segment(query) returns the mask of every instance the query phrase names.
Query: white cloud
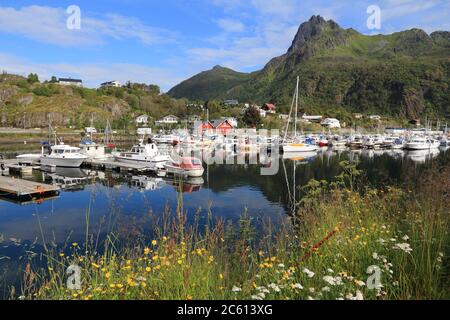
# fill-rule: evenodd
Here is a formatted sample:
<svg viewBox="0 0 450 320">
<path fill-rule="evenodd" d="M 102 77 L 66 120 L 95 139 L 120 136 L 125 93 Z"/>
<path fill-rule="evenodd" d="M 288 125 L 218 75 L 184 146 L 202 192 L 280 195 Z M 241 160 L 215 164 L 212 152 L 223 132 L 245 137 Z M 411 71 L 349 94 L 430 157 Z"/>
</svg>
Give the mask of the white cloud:
<svg viewBox="0 0 450 320">
<path fill-rule="evenodd" d="M 54 75 L 58 77 L 70 77 L 83 79 L 84 85 L 88 87 L 96 87 L 101 83 L 106 81 L 115 80 L 125 83 L 128 81 L 160 85 L 163 90 L 166 91 L 185 78 L 177 75 L 176 75 L 165 69 L 136 64 L 120 63 L 112 63 L 108 64 L 104 63 L 75 64 L 61 63 L 34 63 L 21 58 L 2 53 L 0 53 L 0 61 L 1 71 L 5 71 L 26 76 L 30 73 L 37 73 L 41 80 L 48 80 Z"/>
<path fill-rule="evenodd" d="M 219 19 L 217 22 L 218 25 L 226 32 L 234 32 L 238 33 L 244 31 L 245 29 L 245 25 L 241 22 L 237 20 L 231 19 Z"/>
<path fill-rule="evenodd" d="M 120 39 L 135 39 L 146 44 L 151 44 L 164 42 L 173 40 L 176 35 L 166 30 L 152 27 L 145 24 L 137 18 L 123 16 L 115 14 L 109 14 L 99 17 L 95 17 L 81 12 L 81 30 L 69 30 L 66 25 L 67 20 L 69 16 L 63 8 L 34 5 L 18 9 L 7 7 L 0 7 L 0 32 L 21 35 L 40 42 L 53 44 L 61 46 L 95 45 L 104 43 L 107 38 Z"/>
</svg>

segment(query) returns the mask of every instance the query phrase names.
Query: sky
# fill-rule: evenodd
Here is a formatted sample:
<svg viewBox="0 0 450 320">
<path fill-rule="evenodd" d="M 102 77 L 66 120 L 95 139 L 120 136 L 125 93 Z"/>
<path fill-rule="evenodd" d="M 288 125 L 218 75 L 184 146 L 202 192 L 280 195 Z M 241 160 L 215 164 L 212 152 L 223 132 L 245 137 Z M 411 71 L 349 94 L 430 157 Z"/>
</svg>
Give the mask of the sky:
<svg viewBox="0 0 450 320">
<path fill-rule="evenodd" d="M 82 78 L 86 87 L 96 87 L 102 82 L 114 80 L 157 84 L 165 91 L 197 73 L 219 65 L 243 72 L 250 72 L 260 69 L 272 58 L 285 53 L 292 41 L 301 23 L 318 14 L 327 19 L 332 19 L 345 28 L 353 28 L 364 34 L 387 34 L 411 28 L 420 28 L 429 33 L 438 30 L 450 31 L 450 0 L 365 0 L 357 1 L 293 0 L 87 0 L 56 1 L 0 0 L 0 70 L 23 75 L 36 72 L 42 80 L 50 79 L 52 75 L 59 77 Z M 380 25 L 375 29 L 368 27 L 367 21 L 373 17 L 374 11 L 367 9 L 375 5 L 380 9 Z M 73 6 L 79 7 L 80 17 L 72 10 Z"/>
</svg>

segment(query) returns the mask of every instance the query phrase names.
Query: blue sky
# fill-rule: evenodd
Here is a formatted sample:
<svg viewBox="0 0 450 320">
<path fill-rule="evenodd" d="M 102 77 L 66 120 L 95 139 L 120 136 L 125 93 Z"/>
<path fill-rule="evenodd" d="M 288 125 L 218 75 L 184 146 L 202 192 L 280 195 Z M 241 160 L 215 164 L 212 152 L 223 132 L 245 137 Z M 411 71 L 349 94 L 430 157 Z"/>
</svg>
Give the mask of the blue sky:
<svg viewBox="0 0 450 320">
<path fill-rule="evenodd" d="M 289 46 L 300 24 L 316 13 L 333 20 L 346 28 L 353 28 L 364 34 L 390 33 L 415 27 L 421 28 L 429 33 L 436 30 L 450 30 L 450 0 L 371 0 L 367 1 L 281 0 L 87 0 L 54 1 L 0 0 L 0 69 L 25 75 L 32 71 L 38 73 L 42 79 L 49 79 L 52 75 L 82 78 L 87 86 L 94 87 L 104 81 L 112 80 L 144 82 L 158 84 L 164 90 L 201 71 L 220 65 L 247 72 L 259 69 L 273 57 L 283 54 Z M 71 5 L 77 5 L 81 10 L 81 30 L 71 30 L 66 27 L 68 16 L 66 9 Z M 366 23 L 369 16 L 366 9 L 371 5 L 378 5 L 381 10 L 381 30 L 369 30 Z"/>
</svg>

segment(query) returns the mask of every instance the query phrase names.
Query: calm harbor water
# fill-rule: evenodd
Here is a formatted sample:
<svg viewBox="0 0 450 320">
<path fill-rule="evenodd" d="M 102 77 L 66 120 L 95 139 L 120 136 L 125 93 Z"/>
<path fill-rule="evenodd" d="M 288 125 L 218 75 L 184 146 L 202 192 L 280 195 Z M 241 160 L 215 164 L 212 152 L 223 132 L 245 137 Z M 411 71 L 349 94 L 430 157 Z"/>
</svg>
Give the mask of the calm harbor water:
<svg viewBox="0 0 450 320">
<path fill-rule="evenodd" d="M 140 236 L 150 240 L 153 221 L 167 211 L 174 212 L 181 197 L 184 211 L 188 213 L 189 221 L 193 221 L 195 214 L 199 215 L 203 223 L 209 211 L 214 218 L 221 218 L 237 222 L 245 210 L 254 219 L 256 226 L 260 221 L 269 219 L 275 224 L 286 218 L 291 209 L 289 199 L 294 189 L 304 185 L 311 179 L 321 179 L 330 180 L 340 173 L 339 163 L 345 160 L 358 161 L 358 166 L 366 173 L 368 182 L 374 185 L 385 184 L 405 185 L 414 184 L 422 171 L 438 162 L 450 164 L 450 151 L 428 152 L 379 151 L 367 150 L 353 151 L 325 149 L 313 157 L 293 160 L 280 158 L 278 174 L 271 176 L 260 176 L 260 165 L 208 165 L 203 178 L 185 181 L 155 177 L 126 175 L 112 172 L 101 172 L 84 169 L 58 169 L 55 174 L 36 172 L 25 179 L 59 184 L 63 189 L 59 196 L 40 203 L 15 203 L 0 196 L 0 298 L 4 298 L 10 285 L 19 286 L 18 276 L 28 255 L 42 252 L 44 242 L 61 246 L 71 242 L 84 243 L 86 235 L 86 214 L 89 213 L 89 233 L 98 234 L 100 240 L 110 232 L 114 232 L 122 243 Z M 295 196 L 297 200 L 302 196 L 298 191 Z"/>
</svg>

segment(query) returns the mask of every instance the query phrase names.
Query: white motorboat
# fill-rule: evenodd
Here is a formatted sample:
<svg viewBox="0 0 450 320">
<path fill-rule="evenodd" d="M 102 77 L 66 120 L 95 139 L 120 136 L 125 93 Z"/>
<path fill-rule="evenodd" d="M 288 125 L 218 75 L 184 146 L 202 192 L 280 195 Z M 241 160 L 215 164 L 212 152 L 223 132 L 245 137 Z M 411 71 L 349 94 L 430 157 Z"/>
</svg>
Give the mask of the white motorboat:
<svg viewBox="0 0 450 320">
<path fill-rule="evenodd" d="M 405 149 L 412 150 L 424 150 L 435 149 L 439 148 L 440 144 L 440 142 L 436 140 L 430 138 L 420 137 L 414 137 L 410 139 L 405 143 Z"/>
<path fill-rule="evenodd" d="M 313 152 L 318 150 L 318 147 L 315 145 L 304 143 L 298 142 L 300 143 L 288 143 L 283 145 L 283 152 L 287 153 L 300 152 Z"/>
<path fill-rule="evenodd" d="M 122 152 L 114 154 L 115 159 L 120 162 L 125 163 L 135 164 L 148 165 L 155 168 L 162 168 L 165 162 L 170 160 L 170 155 L 164 155 L 160 153 L 156 144 L 152 143 L 144 144 L 143 140 L 141 139 L 138 144 L 133 146 L 129 152 Z"/>
<path fill-rule="evenodd" d="M 164 168 L 168 171 L 166 172 L 177 175 L 181 175 L 189 177 L 199 177 L 203 176 L 204 170 L 201 160 L 197 158 L 189 157 L 182 157 L 175 160 L 172 159 L 168 162 L 164 164 Z"/>
<path fill-rule="evenodd" d="M 80 148 L 73 147 L 62 143 L 51 147 L 51 153 L 48 155 L 41 155 L 40 159 L 41 165 L 46 166 L 51 166 L 73 168 L 78 168 L 87 158 L 86 156 L 80 153 Z"/>
</svg>

